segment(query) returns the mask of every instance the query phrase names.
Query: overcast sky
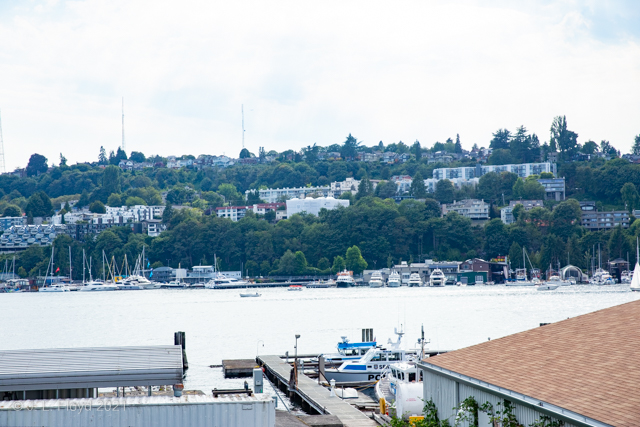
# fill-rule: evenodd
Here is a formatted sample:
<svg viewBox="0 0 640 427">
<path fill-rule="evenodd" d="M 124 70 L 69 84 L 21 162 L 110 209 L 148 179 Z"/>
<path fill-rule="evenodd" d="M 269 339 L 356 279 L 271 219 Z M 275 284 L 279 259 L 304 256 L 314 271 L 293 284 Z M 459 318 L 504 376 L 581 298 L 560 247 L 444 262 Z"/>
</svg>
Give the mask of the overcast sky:
<svg viewBox="0 0 640 427">
<path fill-rule="evenodd" d="M 553 116 L 566 114 L 569 128 L 579 134 L 579 142 L 606 139 L 626 153 L 640 130 L 640 2 L 636 1 L 385 1 L 140 1 L 90 0 L 84 1 L 0 0 L 0 104 L 7 170 L 25 166 L 31 153 L 41 153 L 58 165 L 61 151 L 71 163 L 97 160 L 100 146 L 114 151 L 121 142 L 121 96 L 125 103 L 126 149 L 152 154 L 224 154 L 237 157 L 242 145 L 241 107 L 244 103 L 246 147 L 256 154 L 259 146 L 280 151 L 317 143 L 322 146 L 343 142 L 350 132 L 365 144 L 420 141 L 423 147 L 459 134 L 464 147 L 488 146 L 493 131 L 523 125 L 547 142 Z"/>
</svg>

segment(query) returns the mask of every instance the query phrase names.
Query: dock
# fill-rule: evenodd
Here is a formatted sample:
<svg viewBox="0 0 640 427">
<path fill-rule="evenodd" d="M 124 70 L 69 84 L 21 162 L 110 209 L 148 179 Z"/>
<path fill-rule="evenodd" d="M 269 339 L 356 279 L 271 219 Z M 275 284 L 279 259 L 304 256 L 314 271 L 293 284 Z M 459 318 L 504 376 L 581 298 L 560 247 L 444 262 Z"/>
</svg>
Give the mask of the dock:
<svg viewBox="0 0 640 427">
<path fill-rule="evenodd" d="M 228 359 L 226 360 L 222 360 L 222 366 L 225 378 L 250 377 L 253 373 L 253 369 L 257 366 L 256 359 L 234 359 L 230 360 Z"/>
<path fill-rule="evenodd" d="M 379 426 L 376 422 L 344 400 L 338 397 L 330 397 L 330 390 L 320 385 L 314 380 L 301 373 L 298 377 L 298 386 L 294 389 L 288 387 L 292 369 L 291 365 L 282 360 L 281 356 L 273 355 L 271 356 L 259 356 L 256 361 L 265 368 L 265 373 L 276 386 L 288 392 L 290 398 L 300 401 L 303 408 L 308 412 L 313 412 L 323 415 L 332 415 L 338 418 L 344 427 L 368 427 Z"/>
</svg>

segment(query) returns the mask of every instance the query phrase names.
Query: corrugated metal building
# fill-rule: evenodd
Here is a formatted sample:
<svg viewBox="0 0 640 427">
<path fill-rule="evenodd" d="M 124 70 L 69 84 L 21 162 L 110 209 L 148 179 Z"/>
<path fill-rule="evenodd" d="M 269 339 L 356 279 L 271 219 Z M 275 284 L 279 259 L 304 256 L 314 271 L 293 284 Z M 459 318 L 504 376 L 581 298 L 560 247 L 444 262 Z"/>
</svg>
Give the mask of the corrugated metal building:
<svg viewBox="0 0 640 427">
<path fill-rule="evenodd" d="M 453 424 L 459 405 L 470 396 L 480 405 L 488 402 L 496 411 L 510 405 L 519 425 L 528 426 L 545 416 L 564 422 L 564 426 L 612 426 L 631 427 L 640 425 L 640 396 L 637 391 L 640 380 L 640 334 L 634 326 L 640 324 L 640 300 L 566 320 L 426 359 L 419 364 L 424 376 L 424 399 L 434 401 L 440 419 L 447 419 Z M 489 414 L 478 411 L 478 426 L 489 426 Z"/>
<path fill-rule="evenodd" d="M 170 397 L 166 396 L 87 399 L 71 399 L 12 401 L 0 402 L 0 426 L 84 427 L 90 426 L 103 427 L 180 427 L 275 427 L 275 404 L 271 395 L 259 394 L 254 396 L 238 395 L 228 395 L 215 398 L 211 396 L 194 396 Z"/>
<path fill-rule="evenodd" d="M 13 399 L 24 399 L 90 397 L 96 396 L 96 389 L 103 387 L 143 386 L 170 385 L 183 382 L 182 346 L 172 345 L 157 346 L 86 348 L 18 350 L 0 351 L 0 400 Z"/>
</svg>

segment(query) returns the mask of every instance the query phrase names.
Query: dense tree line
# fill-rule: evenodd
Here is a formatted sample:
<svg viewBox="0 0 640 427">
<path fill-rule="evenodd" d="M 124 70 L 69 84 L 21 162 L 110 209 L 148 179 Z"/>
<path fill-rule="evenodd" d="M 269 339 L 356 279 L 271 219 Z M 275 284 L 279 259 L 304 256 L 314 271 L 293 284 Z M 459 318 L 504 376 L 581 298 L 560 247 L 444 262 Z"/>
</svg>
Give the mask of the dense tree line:
<svg viewBox="0 0 640 427">
<path fill-rule="evenodd" d="M 102 147 L 96 163 L 69 165 L 61 153 L 59 166 L 49 166 L 45 157 L 34 153 L 27 166 L 25 179 L 9 174 L 0 175 L 0 213 L 5 216 L 48 216 L 64 204 L 63 213 L 71 209 L 66 201 L 73 200 L 95 212 L 104 212 L 106 206 L 159 205 L 165 192 L 168 207 L 163 218 L 169 229 L 157 238 L 135 235 L 127 228 L 113 228 L 86 242 L 69 242 L 67 237 L 59 237 L 55 244 L 73 248 L 75 272 L 82 268 L 82 248 L 94 261 L 94 274 L 100 274 L 102 252 L 119 263 L 137 256 L 144 244 L 151 263 L 188 266 L 211 263 L 216 255 L 225 269 L 239 269 L 242 265 L 252 274 L 311 274 L 333 272 L 345 267 L 357 271 L 388 266 L 401 260 L 416 261 L 426 258 L 460 260 L 478 256 L 486 258 L 510 254 L 515 264 L 522 261 L 522 247 L 526 247 L 535 265 L 542 268 L 561 260 L 586 268 L 595 244 L 601 245 L 604 257 L 626 257 L 626 252 L 633 251 L 640 224 L 635 222 L 629 230 L 589 232 L 580 226 L 578 200 L 595 200 L 599 209 L 640 209 L 640 166 L 624 160 L 608 141 L 577 143 L 577 134 L 568 129 L 566 118 L 557 116 L 551 127 L 549 143 L 542 143 L 522 125 L 512 133 L 506 129 L 496 130 L 490 143 L 494 151 L 488 162 L 494 164 L 542 160 L 551 151 L 560 153 L 559 176 L 566 178 L 567 202 L 545 202 L 545 207 L 524 211 L 521 205 L 514 208 L 515 224 L 506 226 L 499 221 L 499 208 L 513 200 L 542 198 L 544 191 L 534 176 L 523 180 L 513 173 L 489 173 L 482 176 L 478 185 L 455 188 L 449 180 L 439 181 L 433 194 L 427 193 L 421 178 L 430 178 L 435 167 L 475 166 L 475 158 L 447 164 L 429 163 L 424 153 L 441 151 L 460 153 L 462 148 L 459 135 L 425 148 L 417 141 L 410 145 L 401 142 L 364 147 L 352 134 L 342 143 L 327 147 L 309 146 L 296 153 L 291 150 L 280 153 L 259 151 L 258 158 L 276 157 L 272 162 L 200 170 L 153 168 L 130 172 L 115 166 L 128 155 L 120 149 L 108 155 Z M 262 219 L 251 214 L 237 223 L 208 214 L 210 209 L 227 204 L 259 203 L 258 192 L 250 192 L 246 199 L 244 191 L 265 188 L 326 185 L 349 177 L 361 180 L 359 188 L 342 196 L 351 200 L 351 207 L 322 212 L 320 216 L 298 215 L 274 224 L 273 214 Z M 439 204 L 466 198 L 481 198 L 491 204 L 491 222 L 481 227 L 454 213 L 441 217 Z M 19 255 L 17 263 L 25 276 L 37 274 L 47 262 L 48 249 L 33 247 Z M 363 162 L 354 160 L 358 152 L 383 151 L 409 155 L 405 163 Z M 409 175 L 415 178 L 409 193 L 417 199 L 395 204 L 396 185 L 388 179 L 394 175 Z M 157 163 L 166 159 L 133 152 L 129 159 Z M 613 158 L 607 161 L 600 155 L 573 162 L 577 153 L 588 155 L 599 153 Z M 322 153 L 338 153 L 342 160 L 319 160 Z M 56 265 L 69 266 L 64 249 Z M 633 152 L 640 155 L 640 134 L 634 142 Z M 187 209 L 173 210 L 170 205 L 187 205 Z M 242 158 L 256 157 L 247 151 L 242 152 Z M 381 180 L 375 188 L 371 180 Z"/>
</svg>

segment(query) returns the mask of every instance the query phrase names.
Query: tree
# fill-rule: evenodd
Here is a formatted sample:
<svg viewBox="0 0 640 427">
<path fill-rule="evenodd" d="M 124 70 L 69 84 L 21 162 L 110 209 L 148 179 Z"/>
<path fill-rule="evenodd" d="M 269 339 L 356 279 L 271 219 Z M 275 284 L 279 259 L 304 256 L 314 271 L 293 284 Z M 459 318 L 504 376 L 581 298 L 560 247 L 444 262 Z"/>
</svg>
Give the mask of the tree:
<svg viewBox="0 0 640 427">
<path fill-rule="evenodd" d="M 462 152 L 462 148 L 459 134 L 456 135 L 455 149 L 455 153 L 461 154 Z"/>
<path fill-rule="evenodd" d="M 171 203 L 167 202 L 164 210 L 162 216 L 162 220 L 163 224 L 168 224 L 170 223 L 172 218 L 173 218 L 173 209 Z"/>
<path fill-rule="evenodd" d="M 113 193 L 121 193 L 121 170 L 118 166 L 110 165 L 104 169 L 102 181 L 102 187 L 106 197 Z"/>
<path fill-rule="evenodd" d="M 634 143 L 632 149 L 632 154 L 636 155 L 640 155 L 640 134 L 637 134 L 634 139 Z"/>
<path fill-rule="evenodd" d="M 447 179 L 440 179 L 436 184 L 434 196 L 437 201 L 441 203 L 448 204 L 453 203 L 455 190 L 453 185 L 451 181 Z"/>
<path fill-rule="evenodd" d="M 251 154 L 247 148 L 243 148 L 240 153 L 239 156 L 240 159 L 250 158 L 251 156 Z"/>
<path fill-rule="evenodd" d="M 147 204 L 145 200 L 140 197 L 131 196 L 126 198 L 125 205 L 129 207 L 139 205 L 146 206 Z"/>
<path fill-rule="evenodd" d="M 550 146 L 553 152 L 557 150 L 562 153 L 564 158 L 569 158 L 574 154 L 577 149 L 577 140 L 578 134 L 567 129 L 567 125 L 566 116 L 556 116 L 552 122 L 551 131 Z"/>
<path fill-rule="evenodd" d="M 28 198 L 27 204 L 25 208 L 25 212 L 32 217 L 44 217 L 48 216 L 53 215 L 54 210 L 50 199 L 47 194 L 41 191 L 33 194 Z"/>
<path fill-rule="evenodd" d="M 18 272 L 17 273 L 21 278 L 25 278 L 27 277 L 27 273 L 24 267 L 23 268 L 22 266 L 18 268 Z"/>
<path fill-rule="evenodd" d="M 418 170 L 414 176 L 411 185 L 411 194 L 416 198 L 422 199 L 427 197 L 426 186 L 425 188 L 424 180 L 422 175 Z"/>
<path fill-rule="evenodd" d="M 524 268 L 524 263 L 522 251 L 522 247 L 518 243 L 514 241 L 511 245 L 509 252 L 509 259 L 512 269 L 520 268 Z"/>
<path fill-rule="evenodd" d="M 345 260 L 341 256 L 337 256 L 333 258 L 335 259 L 334 260 L 332 268 L 332 272 L 335 274 L 339 272 L 344 270 L 346 267 Z"/>
<path fill-rule="evenodd" d="M 504 225 L 500 219 L 493 219 L 485 225 L 484 231 L 485 237 L 484 249 L 488 259 L 494 258 L 500 255 L 506 255 L 509 249 L 508 238 L 508 233 Z"/>
<path fill-rule="evenodd" d="M 43 173 L 47 172 L 48 168 L 47 162 L 47 158 L 41 155 L 36 153 L 37 154 L 32 154 L 29 160 L 28 164 L 26 168 L 26 172 L 28 176 L 36 176 Z"/>
<path fill-rule="evenodd" d="M 77 207 L 80 208 L 87 206 L 89 203 L 89 195 L 87 191 L 85 189 L 82 193 L 80 198 L 76 204 Z"/>
<path fill-rule="evenodd" d="M 622 187 L 620 191 L 621 193 L 622 199 L 625 204 L 625 206 L 630 213 L 635 209 L 640 207 L 640 196 L 635 185 L 630 182 L 626 182 Z"/>
<path fill-rule="evenodd" d="M 326 257 L 323 257 L 319 259 L 317 266 L 319 270 L 324 271 L 329 270 L 331 267 L 331 265 L 329 261 Z"/>
<path fill-rule="evenodd" d="M 425 201 L 426 210 L 425 208 L 425 220 L 433 218 L 438 218 L 442 215 L 440 203 L 435 200 L 431 198 L 427 198 Z"/>
<path fill-rule="evenodd" d="M 89 208 L 90 212 L 95 213 L 102 214 L 106 213 L 106 209 L 104 204 L 101 201 L 97 200 L 92 203 Z"/>
<path fill-rule="evenodd" d="M 583 146 L 581 148 L 581 152 L 588 155 L 592 155 L 598 152 L 598 144 L 591 140 L 585 142 Z"/>
<path fill-rule="evenodd" d="M 529 163 L 535 160 L 539 155 L 539 142 L 538 138 L 535 134 L 529 135 L 528 132 L 524 126 L 517 127 L 516 133 L 511 137 L 510 146 L 511 154 L 516 161 L 523 163 Z"/>
<path fill-rule="evenodd" d="M 373 194 L 373 186 L 371 182 L 368 178 L 366 174 L 365 175 L 361 180 L 358 186 L 358 191 L 356 195 L 356 199 L 360 199 L 362 198 Z"/>
<path fill-rule="evenodd" d="M 343 159 L 354 159 L 357 155 L 357 149 L 360 143 L 356 138 L 349 134 L 346 140 L 340 150 L 341 155 Z"/>
<path fill-rule="evenodd" d="M 102 145 L 100 148 L 98 163 L 101 165 L 106 165 L 108 162 L 106 151 Z"/>
<path fill-rule="evenodd" d="M 416 140 L 413 145 L 411 149 L 412 153 L 415 157 L 418 162 L 422 157 L 422 151 L 421 146 L 418 140 Z"/>
<path fill-rule="evenodd" d="M 567 200 L 559 204 L 553 209 L 552 216 L 552 232 L 556 235 L 562 238 L 568 239 L 580 224 L 581 216 L 582 212 L 578 201 L 574 199 L 567 199 Z"/>
<path fill-rule="evenodd" d="M 492 153 L 487 162 L 488 164 L 493 165 L 498 165 L 511 164 L 515 163 L 515 160 L 511 153 L 510 149 L 495 149 Z"/>
<path fill-rule="evenodd" d="M 113 193 L 108 197 L 107 206 L 114 207 L 121 207 L 123 204 L 121 195 L 117 193 Z"/>
<path fill-rule="evenodd" d="M 361 250 L 355 245 L 347 249 L 345 263 L 348 270 L 352 271 L 356 274 L 359 274 L 367 268 L 368 264 L 361 255 Z"/>
<path fill-rule="evenodd" d="M 600 150 L 602 153 L 611 157 L 617 157 L 618 153 L 616 149 L 611 145 L 609 141 L 606 140 L 602 140 L 600 144 Z"/>
<path fill-rule="evenodd" d="M 260 199 L 258 190 L 253 190 L 255 191 L 250 191 L 247 196 L 247 204 L 250 205 L 262 203 L 264 203 L 264 201 Z"/>
<path fill-rule="evenodd" d="M 141 163 L 146 161 L 146 157 L 145 156 L 142 152 L 132 151 L 130 155 L 129 159 L 134 162 Z"/>
<path fill-rule="evenodd" d="M 493 132 L 493 137 L 490 143 L 490 147 L 494 150 L 499 149 L 509 149 L 510 147 L 511 133 L 506 129 L 500 129 L 494 133 Z"/>
<path fill-rule="evenodd" d="M 21 211 L 19 207 L 15 205 L 9 205 L 4 209 L 3 216 L 4 217 L 20 217 L 21 215 Z"/>
<path fill-rule="evenodd" d="M 375 192 L 377 197 L 384 199 L 391 198 L 395 197 L 397 190 L 397 185 L 392 181 L 381 181 L 377 186 Z"/>
<path fill-rule="evenodd" d="M 524 205 L 520 204 L 522 203 L 518 203 L 513 207 L 512 212 L 512 214 L 514 218 L 515 221 L 518 221 L 526 211 L 525 210 Z"/>
<path fill-rule="evenodd" d="M 301 251 L 296 251 L 294 255 L 295 260 L 294 265 L 295 265 L 294 270 L 294 274 L 300 275 L 304 275 L 307 269 L 307 261 L 305 256 L 303 252 Z"/>
<path fill-rule="evenodd" d="M 67 161 L 66 156 L 65 158 L 61 152 L 60 155 L 60 167 L 67 166 Z"/>
<path fill-rule="evenodd" d="M 528 177 L 524 182 L 522 190 L 522 198 L 529 200 L 539 200 L 544 199 L 545 195 L 545 190 L 543 186 L 535 179 L 529 179 L 532 177 Z"/>
</svg>

